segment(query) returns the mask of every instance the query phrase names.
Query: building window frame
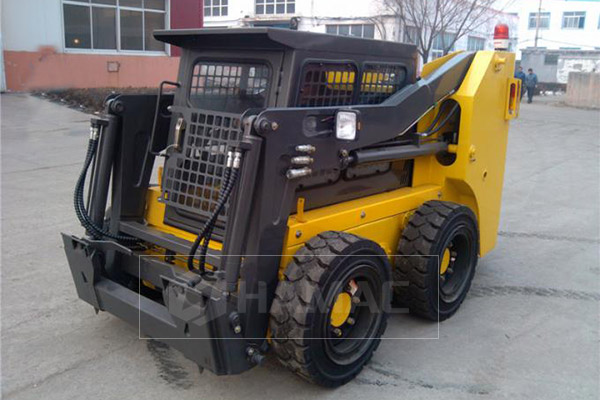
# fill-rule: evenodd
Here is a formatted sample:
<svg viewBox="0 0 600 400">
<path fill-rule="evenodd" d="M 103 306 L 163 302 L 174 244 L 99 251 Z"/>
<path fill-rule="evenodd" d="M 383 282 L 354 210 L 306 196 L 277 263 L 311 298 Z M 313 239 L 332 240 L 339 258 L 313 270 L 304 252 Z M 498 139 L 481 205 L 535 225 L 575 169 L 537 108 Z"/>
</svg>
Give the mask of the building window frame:
<svg viewBox="0 0 600 400">
<path fill-rule="evenodd" d="M 256 15 L 290 15 L 296 13 L 296 0 L 255 0 L 255 6 L 254 10 Z"/>
<path fill-rule="evenodd" d="M 540 12 L 539 25 L 539 29 L 546 30 L 550 28 L 551 14 L 550 12 Z M 530 12 L 528 19 L 528 29 L 533 30 L 537 28 L 537 20 L 538 12 Z"/>
<path fill-rule="evenodd" d="M 544 55 L 544 65 L 549 66 L 554 66 L 558 65 L 559 57 L 560 57 L 558 53 L 547 53 L 545 54 Z"/>
<path fill-rule="evenodd" d="M 562 23 L 561 27 L 564 29 L 581 30 L 585 28 L 586 12 L 584 11 L 564 11 L 562 17 Z"/>
<path fill-rule="evenodd" d="M 204 13 L 204 17 L 212 18 L 217 17 L 221 17 L 228 16 L 228 12 L 229 2 L 228 0 L 203 0 Z"/>
<path fill-rule="evenodd" d="M 444 48 L 450 40 L 454 40 L 456 34 L 451 32 L 440 32 L 434 37 L 430 52 L 430 61 L 442 57 L 444 54 Z M 456 41 L 448 51 L 449 53 L 455 50 Z M 447 37 L 448 41 L 442 39 Z"/>
<path fill-rule="evenodd" d="M 159 14 L 163 14 L 164 18 L 164 29 L 170 29 L 170 5 L 171 0 L 164 0 L 165 4 L 164 10 L 149 8 L 144 7 L 144 3 L 142 1 L 142 7 L 123 6 L 119 4 L 121 0 L 116 0 L 114 4 L 107 4 L 95 3 L 94 0 L 60 0 L 61 12 L 61 28 L 63 49 L 65 53 L 86 54 L 127 55 L 160 56 L 170 55 L 170 45 L 164 43 L 164 50 L 146 50 L 146 33 L 145 28 L 146 22 L 145 13 Z M 66 35 L 65 5 L 84 7 L 89 9 L 90 48 L 86 48 L 68 47 Z M 94 48 L 93 25 L 93 8 L 115 9 L 115 26 L 116 44 L 115 49 L 100 49 Z M 142 46 L 144 50 L 140 50 L 122 49 L 121 26 L 121 11 L 133 11 L 142 13 Z"/>
<path fill-rule="evenodd" d="M 486 40 L 484 37 L 472 36 L 468 36 L 467 41 L 467 51 L 480 51 L 485 50 L 486 44 Z"/>
<path fill-rule="evenodd" d="M 403 31 L 403 38 L 402 42 L 405 43 L 409 44 L 418 45 L 419 41 L 419 32 L 417 28 L 413 26 L 411 26 L 405 25 Z"/>
<path fill-rule="evenodd" d="M 375 24 L 363 23 L 361 24 L 326 24 L 326 33 L 338 35 L 342 36 L 346 36 L 371 39 L 375 39 Z"/>
</svg>

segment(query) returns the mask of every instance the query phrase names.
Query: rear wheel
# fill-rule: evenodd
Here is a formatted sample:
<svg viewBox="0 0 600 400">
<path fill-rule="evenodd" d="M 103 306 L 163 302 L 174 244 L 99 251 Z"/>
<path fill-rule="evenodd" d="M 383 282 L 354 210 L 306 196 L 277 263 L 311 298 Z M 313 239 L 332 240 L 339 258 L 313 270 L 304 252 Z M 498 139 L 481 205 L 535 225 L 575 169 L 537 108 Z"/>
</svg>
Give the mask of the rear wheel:
<svg viewBox="0 0 600 400">
<path fill-rule="evenodd" d="M 342 232 L 324 232 L 308 241 L 296 254 L 285 270 L 285 279 L 279 282 L 271 310 L 270 328 L 273 340 L 273 348 L 281 363 L 307 380 L 328 387 L 340 386 L 353 379 L 370 359 L 378 344 L 385 329 L 390 298 L 389 283 L 392 276 L 385 252 L 375 242 Z"/>
<path fill-rule="evenodd" d="M 437 201 L 429 201 L 417 209 L 402 233 L 395 262 L 394 277 L 394 300 L 400 305 L 407 307 L 412 314 L 435 321 L 447 319 L 457 311 L 465 298 L 470 287 L 478 259 L 478 229 L 475 215 L 468 207 L 449 202 Z"/>
</svg>

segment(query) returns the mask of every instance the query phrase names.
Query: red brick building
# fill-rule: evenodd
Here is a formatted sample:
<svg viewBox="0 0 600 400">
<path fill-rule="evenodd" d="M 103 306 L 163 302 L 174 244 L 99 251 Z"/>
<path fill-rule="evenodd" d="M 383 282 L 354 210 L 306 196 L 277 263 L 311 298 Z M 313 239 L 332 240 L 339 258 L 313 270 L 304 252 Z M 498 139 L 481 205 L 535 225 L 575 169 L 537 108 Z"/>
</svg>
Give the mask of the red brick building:
<svg viewBox="0 0 600 400">
<path fill-rule="evenodd" d="M 155 87 L 162 79 L 175 79 L 178 63 L 178 49 L 157 41 L 152 36 L 152 30 L 170 28 L 197 28 L 203 25 L 202 0 L 2 0 L 2 16 L 3 84 L 8 91 L 24 91 L 41 88 L 141 87 Z"/>
</svg>

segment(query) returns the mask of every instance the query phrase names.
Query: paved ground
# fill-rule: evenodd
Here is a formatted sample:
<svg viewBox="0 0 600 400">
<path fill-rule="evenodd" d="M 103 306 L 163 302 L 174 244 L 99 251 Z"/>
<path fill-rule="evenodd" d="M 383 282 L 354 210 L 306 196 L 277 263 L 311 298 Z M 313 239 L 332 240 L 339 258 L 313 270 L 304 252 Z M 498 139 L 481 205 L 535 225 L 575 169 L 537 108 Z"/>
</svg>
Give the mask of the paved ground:
<svg viewBox="0 0 600 400">
<path fill-rule="evenodd" d="M 84 155 L 89 116 L 45 101 L 23 95 L 4 95 L 2 99 L 2 319 L 2 394 L 8 399 L 94 399 L 99 398 L 188 399 L 345 398 L 412 399 L 490 398 L 591 399 L 599 398 L 599 306 L 600 302 L 599 225 L 599 113 L 538 103 L 522 106 L 522 116 L 511 129 L 500 236 L 497 248 L 480 262 L 472 293 L 456 316 L 441 325 L 440 340 L 384 340 L 372 362 L 355 381 L 335 391 L 313 387 L 283 370 L 272 361 L 241 376 L 217 377 L 208 372 L 200 375 L 197 368 L 178 353 L 153 342 L 137 340 L 137 329 L 103 313 L 95 316 L 93 309 L 77 299 L 59 238 L 59 231 L 81 232 L 72 210 L 72 189 Z M 387 334 L 431 334 L 431 326 L 408 316 L 394 316 Z"/>
</svg>

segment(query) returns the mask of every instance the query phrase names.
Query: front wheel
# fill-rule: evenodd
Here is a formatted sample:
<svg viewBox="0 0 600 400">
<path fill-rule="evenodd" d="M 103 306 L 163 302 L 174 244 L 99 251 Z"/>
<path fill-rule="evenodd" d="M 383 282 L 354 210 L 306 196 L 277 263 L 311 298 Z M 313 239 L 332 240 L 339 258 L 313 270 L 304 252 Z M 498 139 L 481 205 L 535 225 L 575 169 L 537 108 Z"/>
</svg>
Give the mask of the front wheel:
<svg viewBox="0 0 600 400">
<path fill-rule="evenodd" d="M 273 340 L 273 349 L 281 363 L 307 380 L 328 387 L 335 387 L 349 382 L 360 372 L 378 346 L 386 325 L 390 296 L 391 269 L 384 251 L 374 242 L 347 233 L 330 231 L 322 233 L 311 239 L 296 254 L 285 270 L 285 279 L 279 282 L 271 310 L 270 328 Z"/>
</svg>

